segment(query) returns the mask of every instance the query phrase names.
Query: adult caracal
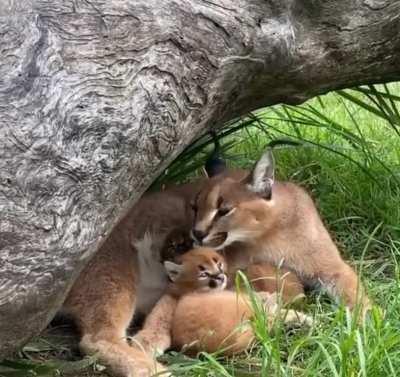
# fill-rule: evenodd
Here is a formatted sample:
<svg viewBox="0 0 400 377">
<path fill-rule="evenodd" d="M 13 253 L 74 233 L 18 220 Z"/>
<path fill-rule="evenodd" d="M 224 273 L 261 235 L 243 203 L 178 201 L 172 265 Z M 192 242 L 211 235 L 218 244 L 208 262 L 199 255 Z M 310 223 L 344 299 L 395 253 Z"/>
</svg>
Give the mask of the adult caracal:
<svg viewBox="0 0 400 377">
<path fill-rule="evenodd" d="M 170 278 L 166 293 L 149 315 L 141 331 L 136 335 L 135 340 L 147 348 L 157 347 L 160 339 L 160 327 L 164 331 L 170 327 L 171 342 L 173 347 L 179 349 L 184 348 L 186 353 L 195 354 L 201 351 L 212 353 L 221 350 L 227 355 L 244 351 L 256 339 L 250 323 L 254 315 L 254 308 L 247 294 L 224 290 L 227 282 L 226 267 L 225 261 L 221 254 L 212 249 L 200 247 L 189 251 L 182 255 L 175 257 L 175 262 L 165 261 L 164 264 Z M 279 316 L 286 323 L 300 324 L 312 322 L 311 318 L 302 313 L 291 310 L 281 310 L 278 305 L 276 293 L 259 292 L 258 296 L 266 313 L 267 327 L 271 328 L 274 321 Z M 142 340 L 147 339 L 148 344 Z"/>
<path fill-rule="evenodd" d="M 246 267 L 255 262 L 270 262 L 276 265 L 282 264 L 294 272 L 307 284 L 319 283 L 333 295 L 342 298 L 348 307 L 354 308 L 359 301 L 364 313 L 368 308 L 369 303 L 356 274 L 350 266 L 344 262 L 321 219 L 310 196 L 300 186 L 287 182 L 274 182 L 274 161 L 272 152 L 268 149 L 256 164 L 252 172 L 245 177 L 238 180 L 223 174 L 210 178 L 198 193 L 192 205 L 195 219 L 192 234 L 197 244 L 220 250 L 226 258 L 229 269 L 233 271 Z"/>
<path fill-rule="evenodd" d="M 194 183 L 169 188 L 164 191 L 144 195 L 117 225 L 75 282 L 68 295 L 62 310 L 73 317 L 77 324 L 81 334 L 80 348 L 85 353 L 96 353 L 101 361 L 109 367 L 114 375 L 125 377 L 137 377 L 148 376 L 164 369 L 141 347 L 129 344 L 127 340 L 127 330 L 134 314 L 138 312 L 147 313 L 162 295 L 167 285 L 167 275 L 162 262 L 172 252 L 179 252 L 179 244 L 184 244 L 187 240 L 193 219 L 189 204 L 204 182 L 198 181 Z M 276 282 L 275 273 L 271 266 L 265 265 L 251 277 L 263 276 L 263 267 L 273 279 L 265 281 L 271 291 L 281 286 L 281 281 Z M 284 297 L 293 298 L 302 288 L 301 284 L 293 285 L 285 284 L 283 287 Z M 160 347 L 164 349 L 169 346 L 169 329 L 166 337 L 162 338 Z M 171 248 L 164 248 L 165 244 L 172 241 Z M 186 235 L 181 241 L 180 235 Z M 160 327 L 160 335 L 164 334 Z M 185 251 L 191 247 L 185 246 Z"/>
</svg>

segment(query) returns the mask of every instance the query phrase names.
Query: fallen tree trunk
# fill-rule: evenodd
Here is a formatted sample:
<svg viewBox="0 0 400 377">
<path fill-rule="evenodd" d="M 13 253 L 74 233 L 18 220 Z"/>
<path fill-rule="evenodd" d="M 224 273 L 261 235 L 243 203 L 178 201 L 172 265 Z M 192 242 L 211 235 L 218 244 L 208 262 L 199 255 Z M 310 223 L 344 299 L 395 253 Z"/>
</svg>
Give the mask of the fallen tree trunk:
<svg viewBox="0 0 400 377">
<path fill-rule="evenodd" d="M 0 6 L 0 356 L 13 351 L 45 326 L 59 307 L 75 277 L 124 212 L 134 203 L 157 175 L 193 140 L 212 126 L 254 109 L 279 102 L 298 103 L 319 93 L 363 83 L 383 82 L 400 78 L 400 1 L 380 0 L 349 1 L 253 0 L 73 0 L 2 0 Z"/>
</svg>

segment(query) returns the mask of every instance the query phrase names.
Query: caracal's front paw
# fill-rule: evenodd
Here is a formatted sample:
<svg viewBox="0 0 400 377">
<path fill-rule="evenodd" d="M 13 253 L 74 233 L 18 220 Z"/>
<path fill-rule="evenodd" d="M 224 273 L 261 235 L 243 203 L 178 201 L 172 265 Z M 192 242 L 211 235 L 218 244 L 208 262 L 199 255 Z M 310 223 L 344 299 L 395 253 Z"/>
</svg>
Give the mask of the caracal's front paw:
<svg viewBox="0 0 400 377">
<path fill-rule="evenodd" d="M 364 326 L 372 321 L 377 319 L 381 320 L 385 318 L 385 310 L 379 306 L 374 304 L 370 300 L 365 300 L 361 308 L 357 307 L 353 308 L 352 312 L 355 317 L 356 315 L 356 320 L 358 324 Z"/>
<path fill-rule="evenodd" d="M 173 375 L 169 372 L 168 368 L 161 364 L 157 362 L 156 361 L 155 366 L 152 372 L 153 373 L 152 376 L 163 377 L 169 377 Z"/>
<path fill-rule="evenodd" d="M 357 323 L 359 325 L 363 325 L 367 323 L 370 317 L 373 310 L 373 305 L 371 301 L 370 301 L 368 297 L 364 296 L 359 298 L 354 303 L 351 299 L 346 304 L 346 310 L 347 314 L 351 316 Z"/>
<path fill-rule="evenodd" d="M 278 296 L 277 292 L 272 293 L 261 291 L 257 292 L 257 294 L 260 299 L 262 303 L 264 308 L 270 315 L 275 316 L 279 309 L 280 308 Z"/>
<path fill-rule="evenodd" d="M 140 330 L 135 336 L 133 336 L 130 340 L 132 346 L 139 348 L 151 354 L 156 357 L 162 355 L 165 351 L 165 350 L 169 348 L 171 344 L 171 338 L 169 334 L 164 336 L 159 334 L 156 334 L 152 332 L 144 330 Z"/>
<path fill-rule="evenodd" d="M 310 327 L 314 324 L 314 321 L 312 317 L 302 312 L 300 312 L 293 310 L 289 310 L 287 311 L 283 311 L 282 315 L 284 320 L 284 323 L 290 325 L 301 326 L 305 326 L 303 325 Z"/>
<path fill-rule="evenodd" d="M 313 317 L 310 316 L 300 312 L 301 313 L 297 312 L 298 317 L 299 319 L 299 323 L 300 325 L 304 325 L 310 327 L 312 327 L 314 323 L 314 321 Z"/>
</svg>

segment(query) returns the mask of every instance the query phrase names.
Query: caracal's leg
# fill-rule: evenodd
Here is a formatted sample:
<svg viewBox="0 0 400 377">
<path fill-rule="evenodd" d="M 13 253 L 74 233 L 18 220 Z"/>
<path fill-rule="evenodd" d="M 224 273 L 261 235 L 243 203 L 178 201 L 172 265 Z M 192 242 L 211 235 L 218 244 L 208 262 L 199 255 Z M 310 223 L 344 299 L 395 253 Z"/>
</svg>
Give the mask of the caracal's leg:
<svg viewBox="0 0 400 377">
<path fill-rule="evenodd" d="M 147 377 L 165 369 L 152 358 L 144 349 L 128 345 L 126 332 L 134 313 L 135 303 L 136 269 L 135 262 L 129 249 L 124 253 L 123 249 L 110 248 L 108 251 L 104 246 L 96 255 L 89 265 L 81 274 L 71 291 L 64 305 L 64 309 L 74 317 L 81 332 L 81 339 L 80 346 L 82 351 L 87 354 L 97 354 L 101 362 L 108 366 L 113 374 L 122 377 Z"/>
<path fill-rule="evenodd" d="M 359 308 L 363 319 L 365 317 L 366 313 L 370 308 L 371 304 L 360 281 L 360 280 L 355 271 L 347 263 L 340 259 L 333 262 L 318 273 L 318 278 L 323 287 L 332 295 L 339 298 L 342 298 L 345 304 L 352 310 L 359 306 Z"/>
<path fill-rule="evenodd" d="M 147 351 L 153 354 L 163 354 L 171 345 L 171 330 L 173 317 L 177 303 L 177 299 L 167 294 L 165 294 L 157 303 L 146 319 L 142 329 L 133 337 L 132 342 L 136 342 Z"/>
</svg>

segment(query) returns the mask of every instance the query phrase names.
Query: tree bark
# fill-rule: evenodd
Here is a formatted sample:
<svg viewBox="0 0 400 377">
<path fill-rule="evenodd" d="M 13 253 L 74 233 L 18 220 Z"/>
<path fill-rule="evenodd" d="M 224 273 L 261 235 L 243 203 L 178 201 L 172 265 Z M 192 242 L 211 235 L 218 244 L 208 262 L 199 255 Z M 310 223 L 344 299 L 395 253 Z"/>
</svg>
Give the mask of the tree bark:
<svg viewBox="0 0 400 377">
<path fill-rule="evenodd" d="M 62 302 L 68 289 L 81 269 L 126 210 L 135 202 L 158 174 L 192 141 L 207 130 L 250 110 L 280 102 L 299 103 L 317 94 L 358 84 L 388 81 L 400 78 L 400 1 L 384 0 L 106 0 L 0 0 L 0 356 L 13 351 L 46 325 Z"/>
</svg>

